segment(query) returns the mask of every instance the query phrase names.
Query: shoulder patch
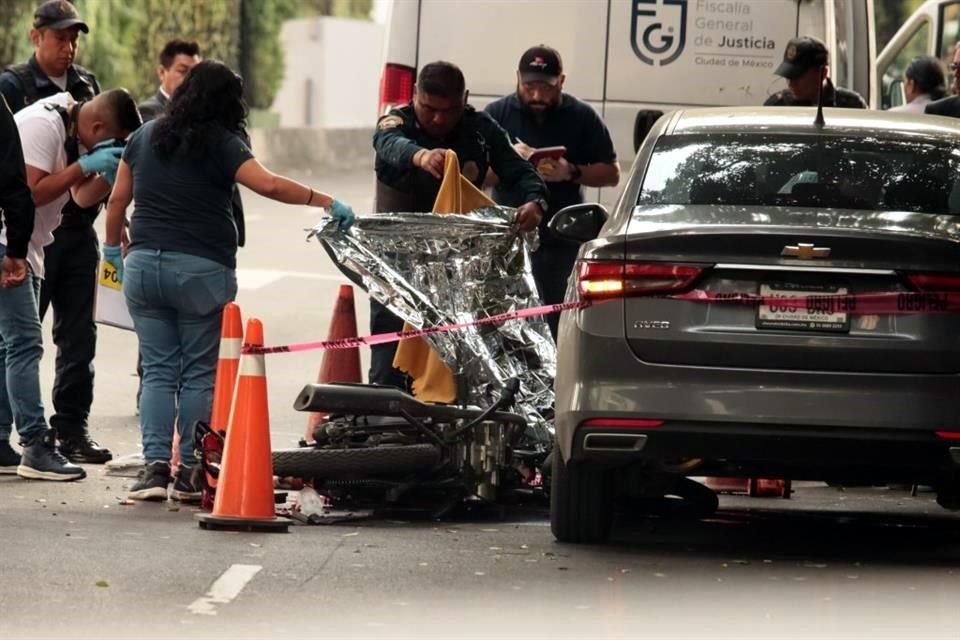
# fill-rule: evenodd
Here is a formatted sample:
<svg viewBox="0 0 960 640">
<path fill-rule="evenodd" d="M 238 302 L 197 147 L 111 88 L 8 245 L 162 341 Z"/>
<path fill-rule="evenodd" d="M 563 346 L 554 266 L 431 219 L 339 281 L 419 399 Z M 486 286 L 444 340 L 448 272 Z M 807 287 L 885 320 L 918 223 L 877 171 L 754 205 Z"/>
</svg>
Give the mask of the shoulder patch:
<svg viewBox="0 0 960 640">
<path fill-rule="evenodd" d="M 389 115 L 382 118 L 378 124 L 378 129 L 383 130 L 397 128 L 403 126 L 404 122 L 402 117 L 398 115 Z"/>
</svg>

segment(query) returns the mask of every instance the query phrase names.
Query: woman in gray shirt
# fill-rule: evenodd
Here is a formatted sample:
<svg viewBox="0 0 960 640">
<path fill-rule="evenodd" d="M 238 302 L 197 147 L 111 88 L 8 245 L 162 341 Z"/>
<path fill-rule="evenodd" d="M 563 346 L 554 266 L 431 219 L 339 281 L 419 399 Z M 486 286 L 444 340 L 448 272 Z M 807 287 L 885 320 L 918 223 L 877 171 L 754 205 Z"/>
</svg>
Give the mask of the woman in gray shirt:
<svg viewBox="0 0 960 640">
<path fill-rule="evenodd" d="M 278 202 L 328 208 L 343 230 L 353 222 L 353 210 L 327 194 L 267 170 L 254 157 L 243 134 L 247 110 L 242 97 L 243 80 L 220 61 L 207 60 L 194 66 L 172 97 L 165 115 L 142 126 L 128 141 L 107 208 L 105 261 L 116 264 L 143 358 L 143 390 L 139 409 L 146 466 L 128 492 L 129 499 L 166 500 L 174 425 L 179 429 L 181 465 L 176 472 L 171 498 L 194 502 L 201 497 L 194 470 L 193 431 L 195 421 L 210 421 L 222 310 L 237 295 L 236 264 L 238 237 L 231 196 L 236 182 Z M 121 256 L 127 207 L 135 200 L 125 263 Z"/>
</svg>

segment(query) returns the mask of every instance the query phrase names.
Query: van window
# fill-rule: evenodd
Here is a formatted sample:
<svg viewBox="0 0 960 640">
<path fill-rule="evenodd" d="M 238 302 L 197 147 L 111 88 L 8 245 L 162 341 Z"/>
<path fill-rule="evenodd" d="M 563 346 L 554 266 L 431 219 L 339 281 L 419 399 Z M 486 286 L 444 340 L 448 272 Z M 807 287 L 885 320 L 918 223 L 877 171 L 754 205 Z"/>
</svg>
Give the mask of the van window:
<svg viewBox="0 0 960 640">
<path fill-rule="evenodd" d="M 749 134 L 667 135 L 658 142 L 647 169 L 637 205 L 757 205 L 945 213 L 960 213 L 960 151 L 948 144 L 930 141 L 870 137 Z"/>
</svg>

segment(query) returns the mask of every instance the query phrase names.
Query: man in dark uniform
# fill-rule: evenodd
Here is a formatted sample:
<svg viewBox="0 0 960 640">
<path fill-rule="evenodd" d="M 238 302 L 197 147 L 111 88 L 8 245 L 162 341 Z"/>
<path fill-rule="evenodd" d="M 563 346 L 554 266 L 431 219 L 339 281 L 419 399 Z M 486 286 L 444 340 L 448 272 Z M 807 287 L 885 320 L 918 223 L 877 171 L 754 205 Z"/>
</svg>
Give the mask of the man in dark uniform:
<svg viewBox="0 0 960 640">
<path fill-rule="evenodd" d="M 60 439 L 60 451 L 73 462 L 104 463 L 112 458 L 111 453 L 91 439 L 88 430 L 88 418 L 93 397 L 96 328 L 93 311 L 100 249 L 93 223 L 101 205 L 83 210 L 71 200 L 63 207 L 61 225 L 54 233 L 54 241 L 45 251 L 45 277 L 41 287 L 40 318 L 52 303 L 54 313 L 53 338 L 57 347 L 56 374 L 53 390 L 54 414 L 49 421 Z M 0 76 L 0 90 L 14 112 L 38 100 L 66 91 L 79 101 L 89 100 L 100 93 L 100 86 L 92 73 L 74 63 L 80 32 L 88 33 L 89 29 L 72 4 L 64 0 L 49 0 L 37 7 L 30 35 L 35 52 L 27 63 L 8 67 Z"/>
<path fill-rule="evenodd" d="M 478 112 L 466 104 L 467 96 L 463 74 L 459 68 L 448 62 L 434 62 L 423 66 L 418 76 L 413 102 L 405 107 L 394 109 L 380 119 L 373 140 L 376 157 L 376 210 L 380 212 L 428 212 L 432 210 L 441 183 L 446 151 L 451 150 L 457 154 L 463 176 L 480 188 L 490 167 L 494 170 L 505 187 L 518 194 L 518 206 L 514 225 L 517 230 L 535 230 L 547 210 L 548 190 L 530 163 L 519 156 L 510 143 L 508 134 L 486 113 Z M 406 388 L 406 378 L 392 366 L 397 343 L 371 346 L 370 382 Z M 371 334 L 402 330 L 403 322 L 382 305 L 371 299 Z"/>
<path fill-rule="evenodd" d="M 765 106 L 817 106 L 818 92 L 822 89 L 822 102 L 825 107 L 855 108 L 866 109 L 867 105 L 863 98 L 856 92 L 834 86 L 829 76 L 828 51 L 823 42 L 813 37 L 805 36 L 790 40 L 785 51 L 783 61 L 774 73 L 788 80 L 788 88 L 770 96 L 764 103 Z"/>
<path fill-rule="evenodd" d="M 540 246 L 532 256 L 533 275 L 545 304 L 563 303 L 568 279 L 574 267 L 579 246 L 574 243 L 556 238 L 549 233 L 546 226 L 550 217 L 562 208 L 583 202 L 583 187 L 615 187 L 619 182 L 620 168 L 609 131 L 596 111 L 589 105 L 562 91 L 565 79 L 560 52 L 540 44 L 525 51 L 519 61 L 516 92 L 489 104 L 485 110 L 509 133 L 520 156 L 529 158 L 537 148 L 562 146 L 567 149 L 560 158 L 538 161 L 536 168 L 549 187 L 548 213 L 540 223 Z M 514 206 L 523 198 L 499 184 L 494 188 L 494 199 L 499 204 Z M 554 313 L 546 318 L 556 340 L 559 315 Z"/>
</svg>

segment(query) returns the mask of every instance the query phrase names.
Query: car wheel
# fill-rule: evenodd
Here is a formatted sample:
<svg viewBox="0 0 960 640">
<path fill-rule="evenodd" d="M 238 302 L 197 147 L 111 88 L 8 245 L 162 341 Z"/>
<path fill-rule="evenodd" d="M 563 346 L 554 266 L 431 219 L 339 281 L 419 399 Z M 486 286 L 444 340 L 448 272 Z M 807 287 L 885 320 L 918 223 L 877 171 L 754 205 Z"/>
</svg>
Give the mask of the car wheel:
<svg viewBox="0 0 960 640">
<path fill-rule="evenodd" d="M 604 542 L 609 536 L 613 518 L 613 501 L 612 488 L 608 473 L 601 467 L 585 463 L 565 462 L 559 448 L 554 448 L 555 454 L 553 458 L 550 500 L 551 528 L 556 539 L 561 542 L 590 544 Z"/>
</svg>

